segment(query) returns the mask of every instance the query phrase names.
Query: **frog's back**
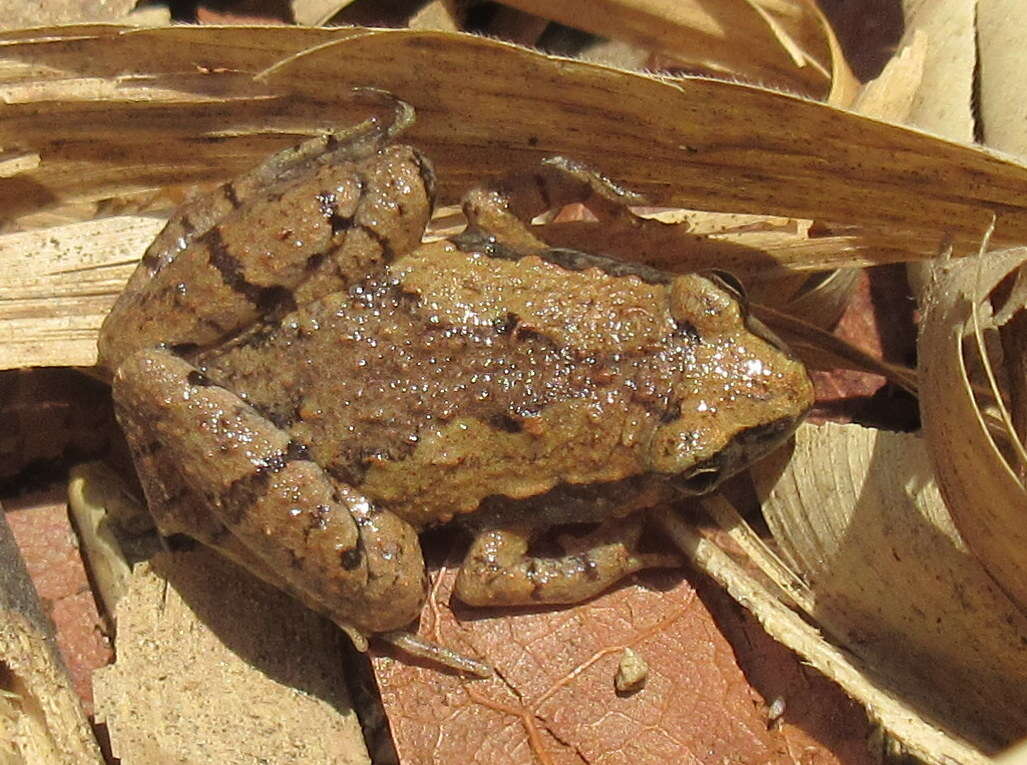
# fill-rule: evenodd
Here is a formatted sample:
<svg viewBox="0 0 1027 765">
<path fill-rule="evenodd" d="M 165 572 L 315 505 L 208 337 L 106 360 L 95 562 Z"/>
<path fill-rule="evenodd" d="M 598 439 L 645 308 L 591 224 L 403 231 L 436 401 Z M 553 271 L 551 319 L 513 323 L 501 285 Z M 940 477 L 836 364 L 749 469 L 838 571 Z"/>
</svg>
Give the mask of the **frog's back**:
<svg viewBox="0 0 1027 765">
<path fill-rule="evenodd" d="M 799 379 L 809 385 L 801 365 L 735 321 L 720 321 L 712 334 L 701 331 L 714 304 L 725 300 L 712 283 L 697 276 L 690 297 L 699 300 L 690 319 L 674 316 L 675 278 L 589 256 L 520 256 L 497 248 L 461 247 L 449 241 L 427 245 L 395 261 L 387 272 L 343 293 L 331 294 L 196 360 L 209 377 L 237 393 L 306 446 L 331 474 L 419 526 L 444 521 L 456 513 L 473 511 L 485 496 L 529 497 L 561 483 L 584 484 L 615 481 L 654 469 L 652 446 L 661 429 L 688 430 L 696 462 L 712 455 L 733 436 L 723 425 L 725 407 L 760 411 L 730 425 L 742 429 L 802 414 L 805 391 L 788 392 Z"/>
</svg>

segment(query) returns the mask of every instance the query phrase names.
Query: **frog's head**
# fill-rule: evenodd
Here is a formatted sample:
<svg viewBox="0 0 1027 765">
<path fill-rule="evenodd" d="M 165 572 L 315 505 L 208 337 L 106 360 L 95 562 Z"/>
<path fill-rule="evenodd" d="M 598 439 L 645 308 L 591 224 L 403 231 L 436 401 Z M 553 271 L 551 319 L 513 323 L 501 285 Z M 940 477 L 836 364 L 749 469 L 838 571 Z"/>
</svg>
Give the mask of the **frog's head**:
<svg viewBox="0 0 1027 765">
<path fill-rule="evenodd" d="M 687 326 L 694 363 L 675 385 L 678 396 L 655 430 L 649 444 L 647 459 L 649 470 L 666 476 L 687 494 L 701 494 L 714 490 L 720 482 L 776 449 L 792 434 L 812 404 L 813 388 L 804 366 L 767 327 L 750 315 L 740 288 L 714 275 L 687 275 L 675 277 L 670 290 L 671 313 L 679 326 Z"/>
<path fill-rule="evenodd" d="M 650 447 L 650 464 L 653 471 L 666 475 L 677 489 L 688 495 L 706 494 L 714 490 L 721 482 L 775 450 L 793 433 L 801 419 L 786 417 L 733 431 L 720 439 L 708 439 L 706 447 L 699 450 L 694 448 L 697 439 L 701 440 L 704 435 L 690 426 L 663 426 L 655 434 Z"/>
</svg>

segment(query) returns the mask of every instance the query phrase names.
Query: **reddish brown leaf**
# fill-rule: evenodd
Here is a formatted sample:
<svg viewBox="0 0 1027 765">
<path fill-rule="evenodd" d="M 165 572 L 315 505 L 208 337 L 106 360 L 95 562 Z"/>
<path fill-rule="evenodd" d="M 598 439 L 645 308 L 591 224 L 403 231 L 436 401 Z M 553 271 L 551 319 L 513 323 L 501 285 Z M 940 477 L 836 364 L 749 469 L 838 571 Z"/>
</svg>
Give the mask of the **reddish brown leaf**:
<svg viewBox="0 0 1027 765">
<path fill-rule="evenodd" d="M 835 330 L 838 337 L 885 361 L 909 365 L 914 363 L 915 327 L 911 300 L 903 272 L 899 268 L 888 266 L 872 269 L 861 274 L 851 299 Z M 818 404 L 811 419 L 815 422 L 831 421 L 848 422 L 855 420 L 869 424 L 881 424 L 887 427 L 902 429 L 913 427 L 916 421 L 916 404 L 911 398 L 883 395 L 886 379 L 878 374 L 847 369 L 836 369 L 829 371 L 813 371 L 812 376 L 816 387 Z"/>
<path fill-rule="evenodd" d="M 840 759 L 816 741 L 837 722 L 830 716 L 841 714 L 846 720 L 840 728 L 854 741 L 848 752 L 862 750 L 866 720 L 855 706 L 847 706 L 833 686 L 815 697 L 834 696 L 830 704 L 810 699 L 811 687 L 792 655 L 775 644 L 752 623 L 742 626 L 736 606 L 704 584 L 701 595 L 679 573 L 653 572 L 579 607 L 503 613 L 459 607 L 459 618 L 446 607 L 454 571 L 446 570 L 434 589 L 435 603 L 425 607 L 421 635 L 494 665 L 498 676 L 490 680 L 469 680 L 397 657 L 375 655 L 374 665 L 401 762 L 577 763 L 660 762 L 814 763 L 861 762 L 858 756 Z M 736 656 L 736 650 L 753 651 L 753 658 L 774 656 L 773 668 L 762 672 L 774 696 L 786 696 L 792 706 L 783 719 L 800 721 L 812 734 L 793 725 L 769 722 L 767 701 L 749 684 Z M 617 694 L 613 682 L 625 647 L 632 647 L 649 666 L 645 687 L 633 694 Z M 712 596 L 718 610 L 729 614 L 735 645 L 721 633 L 721 614 L 711 614 L 706 601 Z M 828 712 L 810 726 L 804 712 Z"/>
<path fill-rule="evenodd" d="M 67 665 L 76 688 L 88 711 L 92 703 L 91 675 L 93 670 L 108 663 L 112 656 L 110 644 L 102 631 L 101 622 L 88 582 L 75 537 L 67 515 L 64 486 L 55 489 L 14 499 L 6 499 L 7 519 L 38 593 L 55 624 L 58 647 Z"/>
</svg>

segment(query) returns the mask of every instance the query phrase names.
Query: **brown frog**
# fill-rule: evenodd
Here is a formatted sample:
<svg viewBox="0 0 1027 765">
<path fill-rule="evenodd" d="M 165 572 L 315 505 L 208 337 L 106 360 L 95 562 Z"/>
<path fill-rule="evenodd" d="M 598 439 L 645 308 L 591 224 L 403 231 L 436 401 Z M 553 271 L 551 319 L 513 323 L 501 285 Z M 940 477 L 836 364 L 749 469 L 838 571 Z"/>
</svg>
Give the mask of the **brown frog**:
<svg viewBox="0 0 1027 765">
<path fill-rule="evenodd" d="M 715 276 L 672 274 L 595 255 L 540 247 L 528 228 L 511 221 L 503 195 L 481 191 L 468 197 L 469 229 L 454 238 L 421 244 L 433 206 L 433 174 L 428 160 L 413 148 L 391 142 L 395 130 L 371 120 L 347 135 L 329 135 L 278 154 L 244 176 L 179 209 L 148 251 L 101 330 L 100 360 L 114 375 L 114 398 L 152 511 L 163 533 L 185 532 L 215 547 L 332 618 L 355 638 L 405 627 L 417 618 L 427 591 L 418 531 L 461 517 L 478 533 L 458 578 L 456 595 L 470 604 L 569 603 L 595 595 L 630 572 L 678 559 L 638 550 L 641 510 L 678 493 L 701 494 L 775 447 L 793 431 L 811 404 L 812 388 L 803 366 L 748 313 L 738 294 Z M 599 528 L 551 555 L 529 554 L 529 541 L 541 527 L 595 521 Z"/>
</svg>

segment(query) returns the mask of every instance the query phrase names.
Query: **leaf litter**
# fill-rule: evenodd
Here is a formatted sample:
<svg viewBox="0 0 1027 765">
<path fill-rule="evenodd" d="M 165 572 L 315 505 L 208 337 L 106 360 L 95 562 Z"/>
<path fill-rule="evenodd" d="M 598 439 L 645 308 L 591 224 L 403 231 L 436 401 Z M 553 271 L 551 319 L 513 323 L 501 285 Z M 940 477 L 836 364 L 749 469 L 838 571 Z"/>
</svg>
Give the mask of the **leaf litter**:
<svg viewBox="0 0 1027 765">
<path fill-rule="evenodd" d="M 954 256 L 969 256 L 993 220 L 993 244 L 1017 245 L 1027 236 L 1023 191 L 1027 168 L 1003 156 L 766 89 L 706 79 L 664 79 L 531 53 L 502 43 L 439 33 L 363 30 L 169 29 L 132 31 L 100 26 L 13 32 L 4 41 L 0 80 L 8 94 L 0 136 L 7 184 L 0 194 L 11 237 L 33 232 L 43 217 L 76 225 L 119 200 L 145 200 L 154 190 L 219 181 L 299 136 L 367 115 L 349 101 L 352 85 L 376 84 L 413 103 L 420 114 L 408 139 L 425 148 L 439 166 L 444 202 L 501 171 L 532 168 L 548 152 L 591 162 L 656 205 L 694 211 L 689 225 L 645 232 L 671 264 L 704 250 L 735 255 L 732 267 L 744 271 L 757 250 L 770 251 L 770 271 L 932 260 L 948 241 Z M 681 666 L 689 629 L 714 637 L 724 618 L 686 627 L 706 600 L 667 574 L 649 575 L 575 610 L 471 618 L 459 609 L 460 621 L 435 635 L 452 646 L 487 656 L 503 677 L 467 690 L 461 679 L 383 658 L 375 660 L 399 749 L 418 762 L 456 730 L 478 731 L 484 747 L 501 741 L 525 757 L 577 762 L 610 753 L 617 725 L 596 732 L 587 714 L 623 723 L 609 705 L 657 703 L 659 720 L 684 707 L 695 722 L 714 712 L 696 704 L 695 687 L 660 694 L 661 681 L 689 682 Z M 836 344 L 833 361 L 823 360 L 822 334 L 792 323 L 827 367 L 841 357 L 922 392 L 929 469 L 976 558 L 959 556 L 959 577 L 980 577 L 979 558 L 1004 591 L 1022 600 L 1017 549 L 1010 549 L 1023 482 L 1005 462 L 1016 432 L 995 435 L 996 421 L 987 399 L 973 399 L 988 379 L 967 381 L 966 305 L 978 306 L 1004 276 L 955 259 L 936 274 L 934 313 L 923 321 L 919 377 Z M 783 51 L 794 70 L 774 65 L 793 90 L 967 141 L 973 133 L 969 92 L 937 83 L 970 83 L 974 36 L 965 34 L 967 2 L 908 3 L 907 43 L 878 80 L 856 97 L 829 27 L 826 37 L 808 37 L 817 19 L 794 15 L 805 3 L 705 3 L 705 12 L 744 5 L 775 43 L 749 59 L 763 66 Z M 827 646 L 787 637 L 805 632 L 707 546 L 693 558 L 754 612 L 768 630 L 860 699 L 889 732 L 927 761 L 942 761 L 943 751 L 974 762 L 978 754 L 943 730 L 958 730 L 990 752 L 1025 732 L 1014 711 L 983 720 L 976 710 L 1001 702 L 1022 666 L 1001 639 L 947 660 L 985 667 L 974 703 L 922 676 L 897 684 L 918 712 L 889 696 L 895 678 L 877 679 Z M 94 331 L 119 285 L 105 282 L 86 305 L 85 322 L 34 335 L 45 320 L 47 278 L 33 275 L 26 284 L 5 285 L 0 322 L 17 329 L 22 346 L 2 345 L 4 365 L 89 363 Z M 775 541 L 787 552 L 768 572 L 781 588 L 807 588 L 802 601 L 830 622 L 832 637 L 859 649 L 889 641 L 866 638 L 892 622 L 870 619 L 869 630 L 853 635 L 837 605 L 840 596 L 809 563 L 831 526 L 825 524 L 802 536 L 809 513 L 777 515 Z M 872 453 L 881 447 L 870 432 L 824 428 L 803 435 L 820 449 L 803 448 L 793 474 L 856 479 L 864 458 L 828 459 L 823 455 Z M 785 721 L 800 707 L 794 696 L 768 693 L 758 703 L 763 715 L 744 715 L 744 702 L 727 730 L 792 760 L 798 757 L 763 734 L 771 716 Z M 837 509 L 835 520 L 864 558 L 829 572 L 833 584 L 846 570 L 856 582 L 879 565 L 881 515 L 864 530 Z M 612 687 L 620 654 L 627 645 L 650 665 L 646 688 L 624 699 Z M 1001 483 L 1006 528 L 981 511 L 981 475 Z M 995 312 L 998 320 L 974 309 L 974 322 L 993 334 L 1023 308 L 1022 290 Z M 722 218 L 705 235 L 694 234 L 718 214 L 763 216 L 762 232 L 732 231 Z M 1006 150 L 1019 150 L 996 97 L 984 114 Z M 933 503 L 916 512 L 956 550 L 964 549 Z M 721 672 L 720 679 L 746 674 L 726 660 L 730 644 L 696 653 Z M 802 315 L 839 311 L 849 288 L 816 297 Z M 915 534 L 900 552 L 936 571 Z M 1004 386 L 1020 360 L 1008 350 L 993 378 Z M 984 456 L 950 448 L 970 429 Z M 991 621 L 1006 607 L 992 604 L 968 610 L 972 632 L 974 614 Z M 775 235 L 767 215 L 799 222 L 791 234 Z M 628 598 L 614 633 L 607 598 Z M 136 222 L 114 221 L 113 236 L 139 236 Z M 938 55 L 950 49 L 946 29 L 958 35 L 960 57 Z M 897 634 L 928 638 L 931 630 L 907 624 Z M 1014 65 L 987 58 L 988 72 L 1012 72 Z M 458 728 L 455 719 L 473 707 L 470 728 Z M 432 601 L 437 624 L 455 619 Z M 565 229 L 567 237 L 595 238 L 595 231 Z M 886 506 L 901 488 L 877 488 Z M 438 600 L 444 601 L 451 572 L 439 579 Z M 641 739 L 666 733 L 662 724 L 645 728 Z M 731 56 L 706 62 L 732 72 Z M 685 642 L 653 649 L 671 634 Z M 90 262 L 86 271 L 128 262 Z M 707 741 L 691 738 L 673 756 Z M 968 585 L 976 593 L 992 592 L 987 583 Z M 420 679 L 400 678 L 400 672 L 426 672 Z M 762 564 L 756 543 L 748 565 Z"/>
</svg>

